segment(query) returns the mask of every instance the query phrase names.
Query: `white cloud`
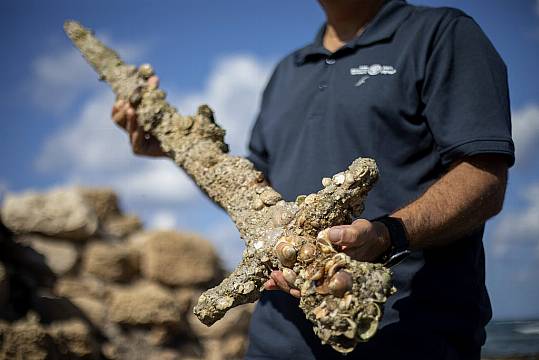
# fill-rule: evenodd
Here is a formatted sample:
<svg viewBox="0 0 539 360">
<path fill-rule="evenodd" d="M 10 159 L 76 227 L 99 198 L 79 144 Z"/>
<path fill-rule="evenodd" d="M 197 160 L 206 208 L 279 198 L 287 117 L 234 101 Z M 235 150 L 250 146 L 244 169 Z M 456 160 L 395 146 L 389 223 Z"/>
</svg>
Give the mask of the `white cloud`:
<svg viewBox="0 0 539 360">
<path fill-rule="evenodd" d="M 520 164 L 524 164 L 532 157 L 534 157 L 537 149 L 537 144 L 539 141 L 539 104 L 531 104 L 514 112 L 512 116 L 513 136 L 515 144 L 517 161 Z"/>
<path fill-rule="evenodd" d="M 165 211 L 160 211 L 155 213 L 151 219 L 149 223 L 149 228 L 151 229 L 164 230 L 168 230 L 176 228 L 177 224 L 176 217 L 173 212 Z"/>
<path fill-rule="evenodd" d="M 131 169 L 114 177 L 111 181 L 111 185 L 120 193 L 121 197 L 133 201 L 141 201 L 164 204 L 189 200 L 200 191 L 188 177 L 187 175 L 168 159 L 140 159 L 139 164 Z"/>
<path fill-rule="evenodd" d="M 525 246 L 533 248 L 539 258 L 539 182 L 528 187 L 523 194 L 527 203 L 527 206 L 517 211 L 506 213 L 499 221 L 493 232 L 493 245 L 494 255 L 498 257 L 502 257 L 511 251 L 516 246 Z"/>
<path fill-rule="evenodd" d="M 268 62 L 263 62 L 250 55 L 233 55 L 220 59 L 210 74 L 204 90 L 199 93 L 189 94 L 185 96 L 172 96 L 172 102 L 178 105 L 179 110 L 183 113 L 194 113 L 198 105 L 205 103 L 210 105 L 215 112 L 217 123 L 226 130 L 226 142 L 230 145 L 231 153 L 245 155 L 246 153 L 249 131 L 256 116 L 262 91 L 270 74 L 272 67 Z"/>
<path fill-rule="evenodd" d="M 41 171 L 50 173 L 55 172 L 64 174 L 63 184 L 86 184 L 111 186 L 117 190 L 126 203 L 141 202 L 157 204 L 171 204 L 192 199 L 199 191 L 188 177 L 169 160 L 148 159 L 137 157 L 132 154 L 126 134 L 115 126 L 109 117 L 114 98 L 110 90 L 95 90 L 86 100 L 75 118 L 64 127 L 47 139 L 34 165 Z M 250 128 L 258 107 L 258 99 L 268 75 L 268 67 L 253 57 L 237 55 L 223 58 L 210 73 L 204 91 L 175 98 L 172 103 L 179 104 L 186 114 L 193 112 L 200 103 L 206 102 L 215 108 L 217 121 L 227 130 L 227 139 L 238 154 L 243 152 Z"/>
<path fill-rule="evenodd" d="M 55 112 L 60 112 L 65 110 L 85 91 L 99 88 L 96 74 L 93 70 L 85 61 L 77 49 L 65 46 L 65 48 L 57 49 L 53 52 L 40 55 L 34 59 L 31 65 L 31 77 L 25 86 L 30 92 L 32 100 L 42 109 Z M 144 45 L 132 45 L 111 41 L 108 36 L 99 35 L 104 42 L 112 46 L 126 60 L 133 61 L 146 51 Z"/>
<path fill-rule="evenodd" d="M 109 91 L 101 90 L 88 98 L 81 108 L 80 112 L 73 121 L 69 121 L 68 125 L 49 137 L 46 141 L 44 147 L 36 161 L 37 168 L 42 171 L 50 171 L 67 168 L 71 173 L 106 171 L 132 165 L 133 156 L 130 152 L 129 144 L 126 135 L 110 120 L 110 113 L 114 98 L 113 94 Z"/>
</svg>

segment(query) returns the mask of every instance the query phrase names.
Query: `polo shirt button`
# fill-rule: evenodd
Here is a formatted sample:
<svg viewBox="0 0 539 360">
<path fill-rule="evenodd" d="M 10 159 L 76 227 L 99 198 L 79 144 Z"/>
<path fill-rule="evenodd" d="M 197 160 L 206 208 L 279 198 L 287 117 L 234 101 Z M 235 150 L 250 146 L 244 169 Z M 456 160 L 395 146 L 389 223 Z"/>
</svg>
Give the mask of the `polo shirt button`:
<svg viewBox="0 0 539 360">
<path fill-rule="evenodd" d="M 326 64 L 330 65 L 335 64 L 336 60 L 332 58 L 326 58 L 325 60 Z"/>
<path fill-rule="evenodd" d="M 319 83 L 318 88 L 321 90 L 323 90 L 328 87 L 328 85 L 326 81 L 323 81 Z"/>
</svg>

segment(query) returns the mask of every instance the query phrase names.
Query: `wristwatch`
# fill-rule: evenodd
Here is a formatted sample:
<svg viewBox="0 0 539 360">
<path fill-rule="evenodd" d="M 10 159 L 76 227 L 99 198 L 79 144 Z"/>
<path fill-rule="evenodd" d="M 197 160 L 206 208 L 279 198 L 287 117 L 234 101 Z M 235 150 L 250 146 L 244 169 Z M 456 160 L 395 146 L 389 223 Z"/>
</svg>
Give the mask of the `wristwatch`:
<svg viewBox="0 0 539 360">
<path fill-rule="evenodd" d="M 385 215 L 371 220 L 371 222 L 379 222 L 385 225 L 388 230 L 390 239 L 390 247 L 381 257 L 379 261 L 386 267 L 393 267 L 405 259 L 411 252 L 409 249 L 409 242 L 406 230 L 402 221 L 398 218 L 392 217 L 388 215 Z"/>
</svg>

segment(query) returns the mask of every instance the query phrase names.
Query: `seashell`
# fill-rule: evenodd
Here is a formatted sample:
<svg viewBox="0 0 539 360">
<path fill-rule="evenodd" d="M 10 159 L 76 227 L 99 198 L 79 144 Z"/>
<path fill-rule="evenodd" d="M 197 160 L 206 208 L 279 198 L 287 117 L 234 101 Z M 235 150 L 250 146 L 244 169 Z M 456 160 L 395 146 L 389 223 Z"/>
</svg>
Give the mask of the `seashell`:
<svg viewBox="0 0 539 360">
<path fill-rule="evenodd" d="M 300 249 L 298 255 L 298 260 L 302 261 L 303 262 L 311 262 L 314 258 L 316 254 L 317 248 L 316 250 L 316 246 L 310 243 L 305 243 Z"/>
<path fill-rule="evenodd" d="M 328 286 L 329 292 L 333 295 L 337 297 L 343 297 L 346 292 L 352 288 L 352 277 L 347 271 L 339 270 L 330 280 Z"/>
<path fill-rule="evenodd" d="M 155 74 L 153 67 L 149 64 L 143 64 L 141 65 L 140 65 L 138 70 L 139 70 L 140 75 L 144 78 L 147 79 L 153 75 Z"/>
<path fill-rule="evenodd" d="M 315 316 L 316 319 L 320 319 L 328 315 L 328 311 L 325 307 L 319 306 L 312 310 L 312 312 Z"/>
<path fill-rule="evenodd" d="M 360 339 L 364 341 L 368 340 L 370 338 L 375 334 L 378 327 L 378 321 L 374 319 L 366 318 L 359 323 L 360 327 L 357 331 Z M 364 323 L 368 321 L 368 323 Z"/>
<path fill-rule="evenodd" d="M 310 194 L 305 198 L 304 203 L 307 205 L 313 204 L 316 200 L 317 199 L 317 195 L 315 194 Z"/>
<path fill-rule="evenodd" d="M 296 251 L 292 245 L 286 241 L 279 240 L 274 249 L 277 256 L 282 265 L 287 267 L 291 266 L 295 263 L 296 259 Z"/>
<path fill-rule="evenodd" d="M 334 184 L 339 185 L 341 185 L 345 182 L 346 178 L 344 173 L 342 172 L 333 176 L 332 180 Z"/>
<path fill-rule="evenodd" d="M 355 179 L 352 173 L 348 172 L 346 172 L 345 175 L 345 183 L 349 186 L 350 186 L 355 183 Z"/>
<path fill-rule="evenodd" d="M 259 198 L 256 198 L 253 202 L 253 209 L 256 210 L 260 210 L 264 208 L 265 206 L 264 202 Z"/>
<path fill-rule="evenodd" d="M 349 318 L 346 318 L 348 325 L 347 329 L 344 333 L 343 335 L 348 338 L 350 339 L 354 339 L 356 335 L 357 331 L 357 324 Z"/>
<path fill-rule="evenodd" d="M 299 195 L 298 197 L 297 195 L 295 202 L 297 205 L 301 205 L 304 201 L 306 199 L 306 195 Z"/>
<path fill-rule="evenodd" d="M 293 217 L 293 214 L 285 209 L 285 208 L 280 206 L 278 207 L 274 207 L 273 211 L 272 212 L 272 221 L 275 226 L 283 226 L 288 224 L 292 221 Z"/>
<path fill-rule="evenodd" d="M 177 123 L 180 129 L 183 130 L 189 130 L 192 126 L 194 122 L 194 121 L 193 117 L 189 116 L 179 116 Z"/>
<path fill-rule="evenodd" d="M 282 270 L 283 276 L 287 282 L 291 287 L 292 287 L 296 286 L 294 285 L 297 277 L 297 274 L 291 269 L 287 268 L 283 268 Z"/>
<path fill-rule="evenodd" d="M 304 222 L 305 224 L 306 218 L 306 217 L 304 213 L 302 213 L 298 216 L 297 221 L 298 226 L 303 226 Z"/>
<path fill-rule="evenodd" d="M 327 284 L 325 283 L 323 283 L 315 288 L 315 292 L 318 294 L 322 295 L 326 295 L 330 293 L 330 290 Z"/>
<path fill-rule="evenodd" d="M 340 300 L 339 305 L 339 309 L 344 310 L 350 309 L 349 308 L 352 302 L 353 296 L 352 294 L 348 293 Z"/>
<path fill-rule="evenodd" d="M 329 229 L 325 229 L 321 231 L 320 231 L 317 236 L 317 244 L 321 251 L 321 252 L 325 254 L 336 253 L 336 251 L 333 247 L 333 246 L 329 240 Z"/>
<path fill-rule="evenodd" d="M 269 187 L 265 187 L 267 188 L 260 194 L 260 199 L 267 205 L 272 206 L 270 205 L 275 205 L 280 199 L 281 201 L 281 195 L 274 190 Z"/>
<path fill-rule="evenodd" d="M 328 178 L 326 177 L 322 179 L 322 185 L 325 187 L 330 186 L 332 182 L 331 178 Z"/>
<path fill-rule="evenodd" d="M 306 296 L 310 294 L 311 294 L 314 289 L 314 286 L 312 281 L 305 281 L 302 285 L 300 290 L 301 296 Z"/>
<path fill-rule="evenodd" d="M 375 319 L 379 319 L 381 315 L 381 310 L 379 305 L 373 302 L 366 305 L 366 310 L 365 308 L 364 313 L 369 315 L 370 316 Z"/>
<path fill-rule="evenodd" d="M 309 268 L 307 272 L 307 278 L 312 281 L 320 280 L 324 275 L 324 268 L 320 266 L 314 266 L 310 268 Z"/>
<path fill-rule="evenodd" d="M 327 274 L 328 278 L 331 278 L 336 272 L 347 264 L 347 256 L 343 253 L 337 253 L 331 260 L 326 263 L 325 270 Z"/>
</svg>

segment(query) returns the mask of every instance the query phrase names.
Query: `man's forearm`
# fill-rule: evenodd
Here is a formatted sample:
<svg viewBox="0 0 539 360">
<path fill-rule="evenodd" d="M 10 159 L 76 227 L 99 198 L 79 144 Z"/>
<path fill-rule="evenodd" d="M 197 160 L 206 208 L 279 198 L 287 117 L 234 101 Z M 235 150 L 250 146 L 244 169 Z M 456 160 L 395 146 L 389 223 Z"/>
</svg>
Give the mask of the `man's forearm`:
<svg viewBox="0 0 539 360">
<path fill-rule="evenodd" d="M 503 157 L 498 155 L 482 155 L 469 158 L 459 163 L 452 168 L 426 191 L 420 198 L 391 215 L 403 221 L 408 234 L 411 249 L 420 249 L 447 244 L 458 239 L 474 230 L 500 211 L 502 207 L 507 178 L 507 164 Z"/>
</svg>

